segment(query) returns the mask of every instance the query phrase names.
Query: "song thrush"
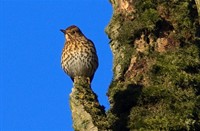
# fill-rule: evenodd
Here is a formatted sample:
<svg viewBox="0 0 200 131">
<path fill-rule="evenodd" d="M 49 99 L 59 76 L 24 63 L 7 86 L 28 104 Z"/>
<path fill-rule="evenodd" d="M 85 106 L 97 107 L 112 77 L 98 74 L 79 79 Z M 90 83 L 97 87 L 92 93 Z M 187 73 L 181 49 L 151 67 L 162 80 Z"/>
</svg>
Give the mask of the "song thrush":
<svg viewBox="0 0 200 131">
<path fill-rule="evenodd" d="M 98 67 L 98 58 L 97 56 L 95 47 L 92 41 L 87 38 L 81 31 L 77 26 L 73 25 L 64 30 L 62 28 L 61 30 L 64 34 L 66 39 L 64 47 L 62 53 L 61 64 L 64 71 L 69 75 L 73 82 L 75 77 L 85 77 L 88 79 L 89 77 L 89 82 L 91 82 L 93 78 L 95 72 Z"/>
</svg>

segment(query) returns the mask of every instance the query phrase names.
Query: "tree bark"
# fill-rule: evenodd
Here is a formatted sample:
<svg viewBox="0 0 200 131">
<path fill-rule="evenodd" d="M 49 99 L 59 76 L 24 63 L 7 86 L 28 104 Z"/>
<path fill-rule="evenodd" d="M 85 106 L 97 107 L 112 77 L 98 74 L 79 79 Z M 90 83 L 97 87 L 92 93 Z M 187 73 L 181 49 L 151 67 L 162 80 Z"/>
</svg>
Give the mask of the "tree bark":
<svg viewBox="0 0 200 131">
<path fill-rule="evenodd" d="M 173 0 L 166 1 L 144 0 L 110 0 L 113 7 L 113 15 L 111 20 L 106 28 L 106 32 L 111 40 L 110 45 L 113 55 L 113 80 L 110 86 L 107 94 L 110 102 L 110 109 L 105 113 L 104 108 L 99 103 L 96 95 L 88 84 L 85 79 L 76 78 L 72 92 L 70 96 L 70 100 L 74 125 L 75 130 L 95 131 L 96 130 L 102 131 L 107 130 L 119 131 L 140 130 L 200 130 L 200 51 L 200 38 L 199 7 L 199 0 L 187 0 L 183 1 Z"/>
</svg>

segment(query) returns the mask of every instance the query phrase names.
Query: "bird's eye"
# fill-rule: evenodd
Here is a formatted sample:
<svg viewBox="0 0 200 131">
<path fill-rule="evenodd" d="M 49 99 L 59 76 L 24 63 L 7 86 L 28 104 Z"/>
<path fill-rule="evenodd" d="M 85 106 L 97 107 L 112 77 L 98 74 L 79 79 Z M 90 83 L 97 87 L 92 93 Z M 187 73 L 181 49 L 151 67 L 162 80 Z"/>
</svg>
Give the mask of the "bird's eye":
<svg viewBox="0 0 200 131">
<path fill-rule="evenodd" d="M 73 31 L 71 33 L 72 35 L 76 33 L 77 32 Z"/>
</svg>

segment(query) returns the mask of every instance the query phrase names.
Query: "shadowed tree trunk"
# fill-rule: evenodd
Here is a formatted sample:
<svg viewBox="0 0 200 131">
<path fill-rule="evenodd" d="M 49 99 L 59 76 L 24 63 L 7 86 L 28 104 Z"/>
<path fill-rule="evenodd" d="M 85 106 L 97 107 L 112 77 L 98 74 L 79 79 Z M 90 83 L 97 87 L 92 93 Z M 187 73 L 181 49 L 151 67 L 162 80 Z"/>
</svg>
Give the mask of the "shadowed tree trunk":
<svg viewBox="0 0 200 131">
<path fill-rule="evenodd" d="M 171 0 L 167 1 L 161 0 L 110 0 L 113 7 L 113 16 L 105 31 L 111 40 L 110 45 L 114 57 L 113 68 L 114 76 L 108 91 L 108 95 L 110 103 L 110 109 L 105 113 L 104 108 L 99 103 L 96 95 L 85 81 L 77 78 L 75 81 L 73 89 L 70 95 L 70 100 L 74 125 L 75 130 L 91 131 L 100 130 L 98 131 L 109 130 L 118 131 L 141 130 L 200 130 L 200 33 L 199 0 L 183 0 L 185 1 Z"/>
</svg>

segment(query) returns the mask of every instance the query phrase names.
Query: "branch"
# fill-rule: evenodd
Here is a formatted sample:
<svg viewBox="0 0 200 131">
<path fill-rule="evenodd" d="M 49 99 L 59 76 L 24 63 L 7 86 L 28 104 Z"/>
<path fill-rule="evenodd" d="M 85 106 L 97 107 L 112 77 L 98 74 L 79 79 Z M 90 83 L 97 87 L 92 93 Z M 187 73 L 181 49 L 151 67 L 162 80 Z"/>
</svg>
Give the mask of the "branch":
<svg viewBox="0 0 200 131">
<path fill-rule="evenodd" d="M 74 129 L 78 131 L 87 131 L 92 130 L 90 131 L 106 130 L 106 115 L 104 109 L 104 107 L 100 105 L 96 95 L 92 90 L 89 83 L 88 83 L 86 78 L 77 78 L 77 76 L 74 80 L 74 86 L 70 95 L 70 102 L 72 114 L 73 122 Z"/>
</svg>

